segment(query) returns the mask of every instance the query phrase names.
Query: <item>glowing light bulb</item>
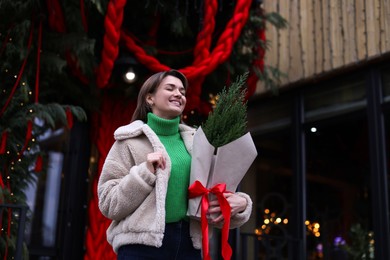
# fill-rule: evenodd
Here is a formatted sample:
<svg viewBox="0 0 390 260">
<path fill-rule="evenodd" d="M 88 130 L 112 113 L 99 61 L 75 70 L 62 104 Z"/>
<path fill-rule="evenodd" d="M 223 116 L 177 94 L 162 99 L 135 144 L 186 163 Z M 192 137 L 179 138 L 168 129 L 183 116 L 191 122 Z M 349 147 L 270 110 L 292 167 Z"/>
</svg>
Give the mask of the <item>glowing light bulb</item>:
<svg viewBox="0 0 390 260">
<path fill-rule="evenodd" d="M 137 76 L 132 68 L 128 68 L 130 69 L 123 75 L 123 80 L 127 83 L 132 83 L 136 81 L 137 77 Z"/>
</svg>

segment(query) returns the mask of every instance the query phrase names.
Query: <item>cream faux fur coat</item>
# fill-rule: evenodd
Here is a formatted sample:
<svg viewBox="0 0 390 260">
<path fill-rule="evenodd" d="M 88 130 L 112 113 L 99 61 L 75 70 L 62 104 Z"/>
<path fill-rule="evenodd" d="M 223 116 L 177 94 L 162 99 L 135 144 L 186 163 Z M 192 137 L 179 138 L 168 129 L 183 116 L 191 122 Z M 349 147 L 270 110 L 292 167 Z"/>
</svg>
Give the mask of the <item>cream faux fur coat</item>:
<svg viewBox="0 0 390 260">
<path fill-rule="evenodd" d="M 107 230 L 107 239 L 116 253 L 121 245 L 131 244 L 141 244 L 158 247 L 162 245 L 165 226 L 165 199 L 171 167 L 171 162 L 163 145 L 157 136 L 148 125 L 141 121 L 136 121 L 128 125 L 118 128 L 114 134 L 115 141 L 106 158 L 98 183 L 98 191 L 99 207 L 103 215 L 113 221 Z M 158 168 L 155 175 L 146 168 L 146 155 L 154 151 L 160 151 L 166 156 L 166 169 Z M 231 229 L 243 224 L 249 219 L 252 209 L 252 201 L 246 193 L 236 193 L 247 199 L 248 205 L 245 211 L 231 217 Z M 191 155 L 193 136 L 196 129 L 180 124 L 179 130 L 187 150 Z M 191 237 L 195 248 L 201 248 L 201 229 L 199 220 L 191 219 L 190 228 Z"/>
</svg>

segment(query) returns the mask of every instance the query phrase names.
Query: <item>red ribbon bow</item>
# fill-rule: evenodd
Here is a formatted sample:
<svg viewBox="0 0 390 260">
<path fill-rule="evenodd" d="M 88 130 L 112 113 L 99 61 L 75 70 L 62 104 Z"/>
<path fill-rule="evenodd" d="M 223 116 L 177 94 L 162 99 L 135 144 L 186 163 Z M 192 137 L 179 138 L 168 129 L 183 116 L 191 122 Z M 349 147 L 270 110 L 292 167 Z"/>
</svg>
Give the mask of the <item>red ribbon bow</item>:
<svg viewBox="0 0 390 260">
<path fill-rule="evenodd" d="M 201 203 L 201 217 L 202 239 L 203 255 L 203 259 L 210 260 L 209 248 L 208 227 L 208 221 L 206 217 L 207 212 L 209 207 L 209 201 L 208 197 L 209 193 L 215 194 L 219 202 L 222 214 L 224 218 L 224 223 L 222 229 L 222 249 L 221 251 L 223 259 L 226 260 L 230 259 L 232 255 L 232 250 L 228 242 L 229 231 L 230 221 L 231 208 L 223 193 L 226 192 L 226 184 L 217 184 L 209 189 L 205 188 L 200 181 L 196 181 L 188 188 L 189 194 L 189 199 L 197 197 L 202 196 Z"/>
</svg>

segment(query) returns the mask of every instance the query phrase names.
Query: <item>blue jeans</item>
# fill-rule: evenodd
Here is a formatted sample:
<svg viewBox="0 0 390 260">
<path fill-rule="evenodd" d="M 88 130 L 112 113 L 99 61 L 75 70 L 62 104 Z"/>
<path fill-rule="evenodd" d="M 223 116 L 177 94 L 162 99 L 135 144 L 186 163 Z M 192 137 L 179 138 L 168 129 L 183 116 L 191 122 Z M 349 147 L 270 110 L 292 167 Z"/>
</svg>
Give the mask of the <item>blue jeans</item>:
<svg viewBox="0 0 390 260">
<path fill-rule="evenodd" d="M 190 238 L 189 225 L 188 221 L 180 221 L 178 222 L 166 224 L 164 236 L 161 248 L 137 244 L 131 244 L 122 246 L 118 249 L 117 260 L 155 260 L 159 259 L 164 260 L 201 260 L 201 250 L 195 249 Z"/>
</svg>

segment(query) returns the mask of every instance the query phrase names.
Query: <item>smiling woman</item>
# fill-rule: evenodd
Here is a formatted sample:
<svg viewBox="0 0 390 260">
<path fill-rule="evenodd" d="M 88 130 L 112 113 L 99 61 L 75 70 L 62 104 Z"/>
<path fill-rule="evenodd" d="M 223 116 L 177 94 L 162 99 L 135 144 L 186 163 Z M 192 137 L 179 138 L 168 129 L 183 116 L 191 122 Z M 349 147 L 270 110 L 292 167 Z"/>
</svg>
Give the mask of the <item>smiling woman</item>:
<svg viewBox="0 0 390 260">
<path fill-rule="evenodd" d="M 186 104 L 185 89 L 181 80 L 173 76 L 168 76 L 164 78 L 160 85 L 154 93 L 149 93 L 146 98 L 147 101 L 151 108 L 152 113 L 162 118 L 168 119 L 172 119 L 182 114 L 183 111 Z"/>
<path fill-rule="evenodd" d="M 131 123 L 116 130 L 114 134 L 115 141 L 108 154 L 99 179 L 98 187 L 99 207 L 104 216 L 112 220 L 111 224 L 107 231 L 107 240 L 111 244 L 119 259 L 201 259 L 201 228 L 199 220 L 187 217 L 188 201 L 188 189 L 190 177 L 191 154 L 195 129 L 179 122 L 186 105 L 186 92 L 188 85 L 186 77 L 180 72 L 175 69 L 154 74 L 145 81 L 139 92 L 137 107 L 133 115 Z M 240 226 L 248 220 L 251 213 L 252 201 L 247 194 L 239 193 L 226 194 L 226 199 L 230 205 L 232 211 L 231 226 Z M 209 212 L 214 214 L 209 220 L 211 224 L 221 228 L 223 220 L 219 203 L 216 199 L 210 202 Z"/>
</svg>

